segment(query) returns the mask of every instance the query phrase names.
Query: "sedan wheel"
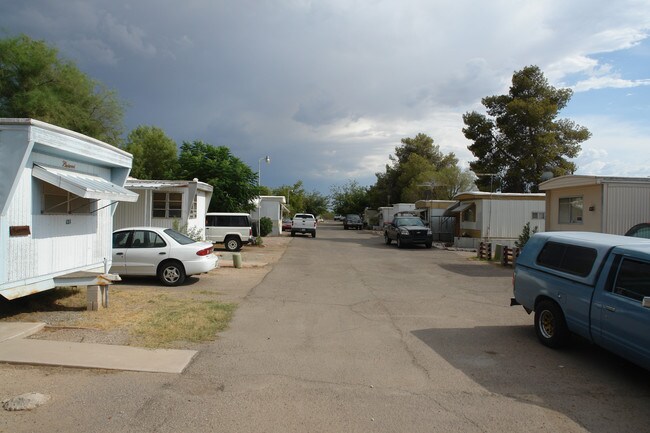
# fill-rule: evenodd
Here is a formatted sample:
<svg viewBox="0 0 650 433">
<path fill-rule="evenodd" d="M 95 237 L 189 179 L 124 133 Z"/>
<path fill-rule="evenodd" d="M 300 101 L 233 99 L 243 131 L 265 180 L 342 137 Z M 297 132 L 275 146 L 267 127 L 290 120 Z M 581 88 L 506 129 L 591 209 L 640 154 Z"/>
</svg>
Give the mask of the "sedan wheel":
<svg viewBox="0 0 650 433">
<path fill-rule="evenodd" d="M 176 286 L 181 284 L 184 282 L 186 275 L 183 267 L 181 263 L 175 262 L 166 262 L 161 265 L 158 272 L 158 277 L 162 284 L 166 286 Z"/>
<path fill-rule="evenodd" d="M 391 244 L 391 240 L 386 232 L 384 235 L 384 240 L 386 245 L 390 245 Z"/>
<path fill-rule="evenodd" d="M 400 236 L 398 236 L 396 241 L 397 243 L 397 247 L 399 248 L 403 248 L 404 246 L 403 242 L 401 240 Z"/>
</svg>

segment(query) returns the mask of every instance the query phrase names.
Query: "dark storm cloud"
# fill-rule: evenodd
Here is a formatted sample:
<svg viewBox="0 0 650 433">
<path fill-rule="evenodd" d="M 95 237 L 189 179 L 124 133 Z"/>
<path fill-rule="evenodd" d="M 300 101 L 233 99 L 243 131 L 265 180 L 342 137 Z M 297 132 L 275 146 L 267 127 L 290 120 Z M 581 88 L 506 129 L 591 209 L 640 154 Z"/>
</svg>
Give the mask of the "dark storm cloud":
<svg viewBox="0 0 650 433">
<path fill-rule="evenodd" d="M 537 63 L 555 81 L 570 73 L 583 76 L 597 70 L 591 54 L 627 48 L 643 40 L 648 29 L 648 5 L 633 2 L 613 5 L 605 1 L 530 1 L 524 9 L 515 0 L 492 3 L 485 8 L 472 1 L 360 1 L 260 0 L 224 1 L 190 0 L 183 3 L 153 0 L 123 1 L 116 0 L 60 1 L 30 0 L 7 3 L 0 14 L 0 28 L 10 35 L 22 32 L 55 45 L 87 73 L 111 87 L 130 104 L 125 121 L 129 129 L 141 124 L 158 125 L 177 142 L 199 140 L 228 147 L 256 171 L 259 159 L 269 153 L 273 162 L 262 171 L 265 184 L 276 185 L 304 180 L 308 189 L 317 188 L 326 192 L 331 184 L 355 178 L 366 184 L 374 181 L 374 172 L 381 170 L 401 138 L 423 132 L 432 136 L 445 152 L 454 151 L 464 162 L 472 158 L 461 132 L 463 111 L 479 108 L 480 98 L 505 91 L 513 71 Z"/>
</svg>

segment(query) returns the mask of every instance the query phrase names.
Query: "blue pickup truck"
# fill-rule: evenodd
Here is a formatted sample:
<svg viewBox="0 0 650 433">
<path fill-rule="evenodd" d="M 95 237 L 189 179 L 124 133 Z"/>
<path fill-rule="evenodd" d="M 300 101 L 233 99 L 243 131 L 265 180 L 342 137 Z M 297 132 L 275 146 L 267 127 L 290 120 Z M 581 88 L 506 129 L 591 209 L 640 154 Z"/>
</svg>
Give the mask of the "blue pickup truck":
<svg viewBox="0 0 650 433">
<path fill-rule="evenodd" d="M 643 367 L 650 370 L 650 240 L 588 232 L 546 232 L 533 235 L 523 249 L 516 263 L 513 279 L 513 298 L 510 305 L 522 305 L 528 313 L 534 312 L 534 323 L 537 336 L 544 345 L 555 348 L 565 345 L 571 333 L 579 335 L 602 347 Z"/>
</svg>

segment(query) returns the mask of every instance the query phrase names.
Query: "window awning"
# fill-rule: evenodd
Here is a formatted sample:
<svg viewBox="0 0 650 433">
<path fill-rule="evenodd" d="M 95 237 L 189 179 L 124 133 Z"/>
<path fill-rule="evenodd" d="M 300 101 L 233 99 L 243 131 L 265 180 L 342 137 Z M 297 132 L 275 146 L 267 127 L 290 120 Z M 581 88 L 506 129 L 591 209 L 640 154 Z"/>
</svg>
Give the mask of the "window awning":
<svg viewBox="0 0 650 433">
<path fill-rule="evenodd" d="M 474 204 L 473 200 L 468 202 L 460 202 L 453 206 L 447 209 L 444 213 L 445 216 L 449 216 L 449 215 L 457 213 L 461 213 Z"/>
<path fill-rule="evenodd" d="M 103 199 L 114 201 L 134 202 L 138 200 L 138 194 L 97 176 L 35 164 L 32 170 L 32 176 L 83 198 L 100 200 Z"/>
</svg>

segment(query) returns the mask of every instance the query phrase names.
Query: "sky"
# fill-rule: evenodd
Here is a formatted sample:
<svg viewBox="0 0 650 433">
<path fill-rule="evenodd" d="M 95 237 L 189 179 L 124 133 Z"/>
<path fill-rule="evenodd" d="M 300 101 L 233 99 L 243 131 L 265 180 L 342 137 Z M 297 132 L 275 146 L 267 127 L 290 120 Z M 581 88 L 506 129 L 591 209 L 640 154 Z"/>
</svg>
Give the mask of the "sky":
<svg viewBox="0 0 650 433">
<path fill-rule="evenodd" d="M 471 144 L 462 134 L 464 112 L 483 111 L 482 97 L 507 93 L 513 73 L 529 65 L 539 66 L 552 86 L 572 88 L 574 97 L 559 115 L 589 129 L 592 135 L 575 161 L 579 174 L 650 176 L 650 0 L 492 0 L 488 2 L 463 0 L 189 0 L 183 2 L 163 0 L 21 0 L 0 0 L 0 35 L 5 38 L 23 33 L 54 46 L 89 76 L 103 83 L 128 104 L 124 117 L 126 133 L 140 125 L 158 126 L 177 143 L 198 140 L 225 147 L 260 174 L 261 183 L 272 188 L 302 180 L 306 190 L 328 194 L 331 188 L 355 181 L 361 185 L 373 185 L 402 139 L 425 132 L 444 153 L 453 152 L 465 168 L 474 157 L 466 147 Z"/>
</svg>

